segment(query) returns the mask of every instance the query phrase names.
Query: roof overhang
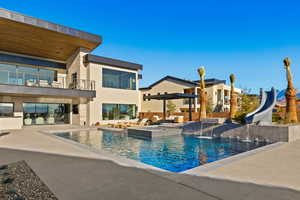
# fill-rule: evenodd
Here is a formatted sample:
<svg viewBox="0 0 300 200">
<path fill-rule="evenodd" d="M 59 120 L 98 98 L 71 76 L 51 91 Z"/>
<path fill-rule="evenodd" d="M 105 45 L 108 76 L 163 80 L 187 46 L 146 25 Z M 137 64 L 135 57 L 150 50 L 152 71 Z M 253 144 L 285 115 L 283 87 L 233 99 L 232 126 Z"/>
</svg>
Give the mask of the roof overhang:
<svg viewBox="0 0 300 200">
<path fill-rule="evenodd" d="M 142 65 L 130 62 L 119 60 L 105 57 L 93 55 L 91 54 L 87 54 L 86 56 L 85 54 L 84 61 L 85 63 L 89 63 L 89 62 L 101 64 L 112 66 L 125 69 L 134 70 L 142 70 L 143 68 L 143 66 Z"/>
<path fill-rule="evenodd" d="M 181 85 L 185 85 L 183 86 L 194 88 L 198 86 L 198 83 L 192 81 L 186 80 L 171 76 L 165 76 L 165 77 L 155 82 L 149 86 L 148 87 L 140 88 L 138 89 L 140 90 L 144 90 L 153 89 L 151 88 L 158 84 L 166 80 Z"/>
<path fill-rule="evenodd" d="M 101 36 L 96 35 L 74 29 L 46 21 L 21 14 L 1 8 L 0 9 L 0 50 L 10 52 L 53 59 L 58 60 L 65 61 L 79 48 L 84 48 L 91 51 L 97 47 L 102 41 Z"/>
</svg>

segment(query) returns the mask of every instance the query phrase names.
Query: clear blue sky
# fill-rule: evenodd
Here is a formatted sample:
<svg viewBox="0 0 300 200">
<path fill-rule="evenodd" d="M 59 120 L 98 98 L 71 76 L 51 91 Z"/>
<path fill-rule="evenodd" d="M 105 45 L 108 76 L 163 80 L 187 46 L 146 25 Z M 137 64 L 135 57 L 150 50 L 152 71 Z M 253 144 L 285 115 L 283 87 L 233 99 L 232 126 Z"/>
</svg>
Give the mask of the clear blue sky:
<svg viewBox="0 0 300 200">
<path fill-rule="evenodd" d="M 197 68 L 203 64 L 206 68 L 208 78 L 228 79 L 230 72 L 237 75 L 237 86 L 244 88 L 252 88 L 256 92 L 260 86 L 267 89 L 274 86 L 278 89 L 286 88 L 286 84 L 282 59 L 288 55 L 292 60 L 292 70 L 294 74 L 294 82 L 296 87 L 300 87 L 300 1 L 253 0 L 249 1 L 233 0 L 212 0 L 178 1 L 160 0 L 144 1 L 140 0 L 134 1 L 127 0 L 121 1 L 108 0 L 104 1 L 95 0 L 77 1 L 61 1 L 1 0 L 0 7 L 15 11 L 103 36 L 103 44 L 93 52 L 98 55 L 140 63 L 144 65 L 142 86 L 146 86 L 166 75 L 170 75 L 192 80 L 198 79 Z"/>
</svg>

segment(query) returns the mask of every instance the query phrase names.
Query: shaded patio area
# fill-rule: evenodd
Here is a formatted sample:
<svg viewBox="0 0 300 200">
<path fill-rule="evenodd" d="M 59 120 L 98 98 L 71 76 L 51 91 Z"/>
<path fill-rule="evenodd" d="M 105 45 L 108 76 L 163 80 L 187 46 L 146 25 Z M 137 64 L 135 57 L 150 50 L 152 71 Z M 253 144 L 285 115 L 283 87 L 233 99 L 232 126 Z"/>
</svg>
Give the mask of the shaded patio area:
<svg viewBox="0 0 300 200">
<path fill-rule="evenodd" d="M 192 121 L 192 99 L 194 99 L 199 96 L 194 94 L 180 93 L 166 93 L 162 94 L 152 95 L 143 96 L 144 100 L 162 100 L 163 102 L 163 120 L 166 120 L 166 102 L 167 100 L 182 99 L 188 99 L 189 109 L 189 121 Z"/>
</svg>

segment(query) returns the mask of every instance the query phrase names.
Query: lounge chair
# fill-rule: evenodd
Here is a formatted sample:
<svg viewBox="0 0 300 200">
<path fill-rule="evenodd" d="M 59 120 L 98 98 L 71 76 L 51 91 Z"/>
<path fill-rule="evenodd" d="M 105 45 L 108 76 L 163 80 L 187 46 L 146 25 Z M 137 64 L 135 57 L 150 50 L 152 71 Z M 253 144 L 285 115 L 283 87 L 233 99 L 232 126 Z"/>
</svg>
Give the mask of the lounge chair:
<svg viewBox="0 0 300 200">
<path fill-rule="evenodd" d="M 151 121 L 155 123 L 156 122 L 160 121 L 162 119 L 157 115 L 153 115 L 153 118 L 152 116 Z"/>
<path fill-rule="evenodd" d="M 112 128 L 127 128 L 128 125 L 127 124 L 118 122 L 119 123 L 109 123 L 108 126 L 110 126 Z"/>
<path fill-rule="evenodd" d="M 47 120 L 47 124 L 55 124 L 55 118 L 53 117 L 48 117 Z"/>
<path fill-rule="evenodd" d="M 53 81 L 51 84 L 52 87 L 57 88 L 62 88 L 62 84 L 56 81 Z"/>
<path fill-rule="evenodd" d="M 134 122 L 129 123 L 129 126 L 132 127 L 138 127 L 145 126 L 149 124 L 149 119 L 148 118 L 144 118 L 144 119 L 138 121 L 133 123 Z"/>
<path fill-rule="evenodd" d="M 184 121 L 184 116 L 176 116 L 174 120 L 175 123 L 183 123 Z"/>
<path fill-rule="evenodd" d="M 32 125 L 32 119 L 30 118 L 25 118 L 24 120 L 24 124 L 27 125 Z"/>
<path fill-rule="evenodd" d="M 43 117 L 40 117 L 36 118 L 36 124 L 45 124 L 44 119 Z"/>
<path fill-rule="evenodd" d="M 40 80 L 39 82 L 39 86 L 42 87 L 49 87 L 49 84 L 47 80 Z"/>
<path fill-rule="evenodd" d="M 112 123 L 108 124 L 110 127 L 115 128 L 121 128 L 134 127 L 138 127 L 147 125 L 149 120 L 147 119 L 149 118 L 146 118 L 141 120 L 135 121 L 128 121 L 124 122 Z"/>
</svg>

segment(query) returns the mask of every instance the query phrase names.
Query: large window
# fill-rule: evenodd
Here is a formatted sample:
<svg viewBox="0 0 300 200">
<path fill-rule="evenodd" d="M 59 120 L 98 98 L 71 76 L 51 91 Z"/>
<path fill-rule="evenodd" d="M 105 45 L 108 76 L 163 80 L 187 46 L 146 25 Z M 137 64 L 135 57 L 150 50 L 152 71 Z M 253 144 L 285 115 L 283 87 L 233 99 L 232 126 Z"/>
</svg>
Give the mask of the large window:
<svg viewBox="0 0 300 200">
<path fill-rule="evenodd" d="M 48 124 L 68 124 L 70 121 L 70 105 L 68 104 L 56 104 L 36 103 L 23 103 L 23 105 L 24 125 L 35 125 L 35 124 L 39 125 Z"/>
<path fill-rule="evenodd" d="M 13 116 L 14 108 L 14 104 L 12 103 L 0 103 L 0 117 L 11 117 Z"/>
<path fill-rule="evenodd" d="M 103 87 L 114 88 L 125 89 L 136 90 L 136 74 L 134 73 L 108 69 L 103 69 L 102 72 L 102 85 Z"/>
<path fill-rule="evenodd" d="M 50 86 L 52 84 L 51 83 L 57 79 L 57 76 L 56 71 L 39 68 L 28 67 L 15 65 L 7 64 L 1 64 L 0 62 L 0 84 L 5 84 L 24 85 L 28 85 L 30 86 L 38 84 L 41 81 L 47 82 Z"/>
<path fill-rule="evenodd" d="M 102 114 L 103 120 L 127 120 L 136 118 L 137 110 L 137 106 L 134 104 L 102 104 Z"/>
</svg>

